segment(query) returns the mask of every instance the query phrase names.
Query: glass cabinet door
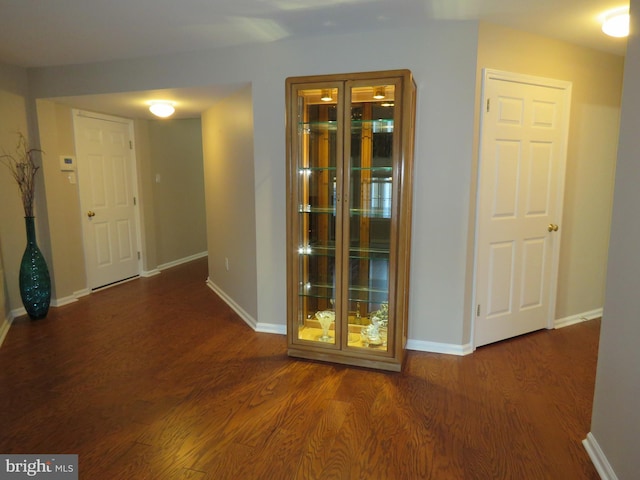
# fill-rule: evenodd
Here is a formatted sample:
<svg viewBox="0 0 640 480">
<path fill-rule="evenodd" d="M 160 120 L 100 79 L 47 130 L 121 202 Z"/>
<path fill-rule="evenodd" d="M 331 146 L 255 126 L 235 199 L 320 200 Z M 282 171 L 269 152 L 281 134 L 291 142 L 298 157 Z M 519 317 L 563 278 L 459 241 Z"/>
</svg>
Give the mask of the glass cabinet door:
<svg viewBox="0 0 640 480">
<path fill-rule="evenodd" d="M 363 84 L 359 82 L 349 85 L 349 104 L 350 135 L 346 147 L 348 151 L 348 251 L 347 255 L 348 271 L 347 281 L 349 334 L 347 343 L 349 347 L 364 348 L 370 351 L 388 351 L 390 281 L 390 264 L 392 248 L 392 216 L 394 197 L 393 179 L 394 163 L 394 103 L 396 86 L 392 83 Z"/>
<path fill-rule="evenodd" d="M 341 214 L 337 206 L 339 195 L 340 173 L 339 164 L 342 142 L 338 133 L 338 118 L 342 111 L 338 104 L 339 87 L 307 88 L 297 90 L 297 129 L 295 138 L 297 166 L 297 182 L 295 189 L 298 204 L 297 231 L 298 260 L 297 264 L 298 288 L 298 302 L 297 339 L 318 343 L 322 346 L 337 345 L 336 334 L 340 327 L 336 325 L 336 302 L 338 301 L 336 239 L 340 233 L 339 221 Z"/>
</svg>

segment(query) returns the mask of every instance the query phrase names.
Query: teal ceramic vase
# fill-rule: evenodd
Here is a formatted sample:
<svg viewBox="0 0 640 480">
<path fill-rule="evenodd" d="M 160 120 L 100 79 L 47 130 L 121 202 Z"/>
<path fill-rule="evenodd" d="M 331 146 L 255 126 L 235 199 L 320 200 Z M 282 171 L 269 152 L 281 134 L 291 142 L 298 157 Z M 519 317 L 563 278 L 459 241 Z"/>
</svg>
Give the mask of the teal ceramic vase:
<svg viewBox="0 0 640 480">
<path fill-rule="evenodd" d="M 19 288 L 23 304 L 30 318 L 34 320 L 46 317 L 49 309 L 51 296 L 51 283 L 48 268 L 45 260 L 37 245 L 36 240 L 34 217 L 25 217 L 27 240 L 26 248 L 21 262 L 19 276 Z"/>
</svg>

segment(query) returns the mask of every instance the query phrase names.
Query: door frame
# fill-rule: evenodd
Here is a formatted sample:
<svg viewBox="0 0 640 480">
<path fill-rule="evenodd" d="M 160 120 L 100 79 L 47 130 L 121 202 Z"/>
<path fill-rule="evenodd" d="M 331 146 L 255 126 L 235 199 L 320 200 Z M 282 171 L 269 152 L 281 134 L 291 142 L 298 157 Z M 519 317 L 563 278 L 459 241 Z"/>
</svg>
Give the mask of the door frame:
<svg viewBox="0 0 640 480">
<path fill-rule="evenodd" d="M 138 276 L 142 276 L 143 272 L 143 260 L 145 253 L 143 247 L 140 216 L 140 202 L 138 174 L 138 162 L 135 147 L 136 143 L 135 136 L 134 121 L 131 119 L 98 113 L 80 109 L 72 109 L 74 144 L 74 149 L 77 154 L 77 126 L 76 122 L 78 117 L 82 117 L 124 124 L 128 125 L 128 132 L 131 143 L 130 156 L 131 154 L 131 172 L 132 192 L 136 200 L 133 219 L 136 229 L 135 239 L 137 251 L 139 252 L 137 263 Z M 87 259 L 87 245 L 84 224 L 84 214 L 85 210 L 82 204 L 82 196 L 80 193 L 82 178 L 78 171 L 77 180 L 78 200 L 80 212 L 80 217 L 83 249 L 83 253 L 85 264 L 85 284 L 88 291 L 90 292 L 94 291 L 89 284 L 89 265 Z M 97 288 L 97 291 L 108 287 L 112 284 Z"/>
<path fill-rule="evenodd" d="M 572 89 L 572 83 L 567 81 L 488 68 L 482 68 L 482 75 L 480 112 L 478 136 L 474 231 L 474 246 L 472 292 L 470 342 L 472 351 L 476 350 L 476 324 L 477 320 L 476 309 L 478 302 L 477 298 L 479 234 L 480 207 L 479 196 L 480 196 L 483 129 L 485 108 L 487 102 L 486 87 L 488 80 L 492 79 L 565 90 L 567 97 L 564 108 L 565 129 L 561 151 L 564 160 L 557 173 L 558 177 L 557 191 L 555 192 L 559 219 L 564 217 L 564 199 L 566 168 L 568 149 Z M 549 302 L 547 316 L 546 329 L 554 329 L 560 254 L 562 235 L 557 234 L 557 246 L 552 253 L 551 271 L 551 282 L 549 288 Z"/>
</svg>

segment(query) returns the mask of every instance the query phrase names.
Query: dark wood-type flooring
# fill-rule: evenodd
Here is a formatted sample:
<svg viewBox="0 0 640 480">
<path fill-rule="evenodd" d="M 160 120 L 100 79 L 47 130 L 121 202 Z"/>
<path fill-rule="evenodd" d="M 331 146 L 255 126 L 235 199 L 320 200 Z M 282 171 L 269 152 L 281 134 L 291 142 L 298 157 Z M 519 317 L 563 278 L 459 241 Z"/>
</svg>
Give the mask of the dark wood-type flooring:
<svg viewBox="0 0 640 480">
<path fill-rule="evenodd" d="M 16 319 L 0 349 L 0 453 L 79 453 L 81 480 L 274 479 L 595 479 L 599 478 L 581 443 L 589 431 L 600 322 L 596 320 L 553 331 L 543 331 L 484 347 L 465 357 L 410 352 L 402 373 L 391 373 L 287 358 L 285 336 L 255 333 L 206 286 L 206 259 L 169 269 L 155 277 L 139 279 L 89 295 L 74 304 L 52 309 L 45 320 Z"/>
</svg>

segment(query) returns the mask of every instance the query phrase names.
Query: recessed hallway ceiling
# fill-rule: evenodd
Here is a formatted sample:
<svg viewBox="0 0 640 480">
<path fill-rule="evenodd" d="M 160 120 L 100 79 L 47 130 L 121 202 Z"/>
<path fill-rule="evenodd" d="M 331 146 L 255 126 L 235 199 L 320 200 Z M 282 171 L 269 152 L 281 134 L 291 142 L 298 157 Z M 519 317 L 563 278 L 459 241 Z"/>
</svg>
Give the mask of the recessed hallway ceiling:
<svg viewBox="0 0 640 480">
<path fill-rule="evenodd" d="M 25 67 L 34 67 L 97 62 L 163 54 L 197 51 L 243 44 L 267 42 L 303 36 L 343 33 L 406 26 L 421 26 L 425 19 L 471 20 L 476 19 L 511 27 L 622 55 L 625 51 L 626 40 L 608 38 L 601 32 L 598 17 L 605 10 L 625 5 L 629 0 L 306 0 L 67 0 L 61 2 L 34 0 L 0 0 L 0 62 Z"/>
</svg>

